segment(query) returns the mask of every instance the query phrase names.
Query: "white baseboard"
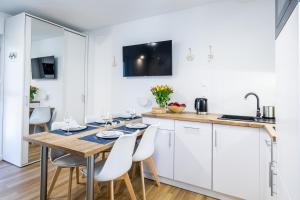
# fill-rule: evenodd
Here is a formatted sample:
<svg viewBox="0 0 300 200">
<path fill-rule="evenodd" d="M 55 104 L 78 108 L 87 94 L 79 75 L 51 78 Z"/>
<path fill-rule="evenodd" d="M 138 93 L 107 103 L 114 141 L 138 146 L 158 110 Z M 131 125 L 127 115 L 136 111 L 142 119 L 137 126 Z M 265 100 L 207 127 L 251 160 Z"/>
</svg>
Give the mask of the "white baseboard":
<svg viewBox="0 0 300 200">
<path fill-rule="evenodd" d="M 184 183 L 166 178 L 162 177 L 160 177 L 160 182 L 163 183 L 180 188 L 190 191 L 200 194 L 218 199 L 225 200 L 239 200 L 239 198 L 234 197 L 226 195 L 210 190 Z M 145 178 L 149 179 L 154 180 L 153 176 L 150 174 L 146 172 L 145 173 Z"/>
</svg>

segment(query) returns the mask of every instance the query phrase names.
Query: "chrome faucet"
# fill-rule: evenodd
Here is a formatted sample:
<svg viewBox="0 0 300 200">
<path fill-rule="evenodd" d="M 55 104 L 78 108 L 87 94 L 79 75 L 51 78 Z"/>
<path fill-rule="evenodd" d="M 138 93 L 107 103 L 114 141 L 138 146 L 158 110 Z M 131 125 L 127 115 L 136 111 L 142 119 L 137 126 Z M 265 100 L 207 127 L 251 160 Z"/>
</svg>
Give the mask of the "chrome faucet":
<svg viewBox="0 0 300 200">
<path fill-rule="evenodd" d="M 245 98 L 246 101 L 248 97 L 248 96 L 252 95 L 256 97 L 257 103 L 257 110 L 256 117 L 259 118 L 261 117 L 260 106 L 259 98 L 258 95 L 252 92 L 248 93 L 247 93 L 244 98 Z"/>
</svg>

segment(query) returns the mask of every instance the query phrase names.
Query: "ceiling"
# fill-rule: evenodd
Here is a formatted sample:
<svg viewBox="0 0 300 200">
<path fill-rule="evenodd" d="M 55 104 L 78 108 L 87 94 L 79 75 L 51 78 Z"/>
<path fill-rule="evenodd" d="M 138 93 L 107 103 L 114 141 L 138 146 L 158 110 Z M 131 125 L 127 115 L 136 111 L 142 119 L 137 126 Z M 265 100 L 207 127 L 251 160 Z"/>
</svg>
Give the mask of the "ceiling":
<svg viewBox="0 0 300 200">
<path fill-rule="evenodd" d="M 105 26 L 121 23 L 128 21 L 152 16 L 178 10 L 185 9 L 209 3 L 228 1 L 248 1 L 246 0 L 0 0 L 0 12 L 4 12 L 13 15 L 17 14 L 21 12 L 26 12 L 55 22 L 80 31 L 85 31 L 98 28 Z"/>
</svg>

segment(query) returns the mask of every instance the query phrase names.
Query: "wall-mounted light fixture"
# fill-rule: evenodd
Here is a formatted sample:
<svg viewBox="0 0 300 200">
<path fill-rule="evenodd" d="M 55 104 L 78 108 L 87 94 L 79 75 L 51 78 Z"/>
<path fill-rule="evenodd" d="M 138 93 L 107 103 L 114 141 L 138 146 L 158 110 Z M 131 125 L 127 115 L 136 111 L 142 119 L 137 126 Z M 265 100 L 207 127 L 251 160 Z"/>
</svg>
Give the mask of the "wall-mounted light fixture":
<svg viewBox="0 0 300 200">
<path fill-rule="evenodd" d="M 8 57 L 10 61 L 15 61 L 17 58 L 17 52 L 10 52 Z"/>
<path fill-rule="evenodd" d="M 187 61 L 192 62 L 194 59 L 194 54 L 193 56 L 192 51 L 190 47 L 188 50 L 188 55 L 187 53 L 186 59 Z"/>
</svg>

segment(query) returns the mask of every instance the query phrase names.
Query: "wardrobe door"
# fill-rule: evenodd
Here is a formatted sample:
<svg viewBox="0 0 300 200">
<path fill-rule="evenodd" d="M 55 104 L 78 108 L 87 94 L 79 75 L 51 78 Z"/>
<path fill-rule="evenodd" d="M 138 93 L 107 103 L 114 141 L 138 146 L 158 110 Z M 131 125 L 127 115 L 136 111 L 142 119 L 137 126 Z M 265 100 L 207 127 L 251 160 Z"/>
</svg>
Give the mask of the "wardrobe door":
<svg viewBox="0 0 300 200">
<path fill-rule="evenodd" d="M 69 31 L 65 30 L 65 36 L 64 34 L 65 39 L 64 64 L 64 100 L 65 112 L 69 115 L 79 123 L 84 123 L 85 105 L 85 75 L 86 53 L 86 37 Z"/>
<path fill-rule="evenodd" d="M 28 143 L 23 140 L 23 136 L 28 134 L 28 115 L 29 99 L 28 95 L 29 87 L 28 79 L 24 77 L 28 74 L 28 65 L 26 57 L 26 48 L 31 48 L 27 46 L 28 40 L 30 43 L 30 20 L 26 22 L 26 16 L 24 13 L 8 18 L 7 17 L 5 28 L 5 57 L 4 82 L 3 129 L 3 159 L 17 166 L 21 166 L 27 162 L 27 149 Z"/>
</svg>

